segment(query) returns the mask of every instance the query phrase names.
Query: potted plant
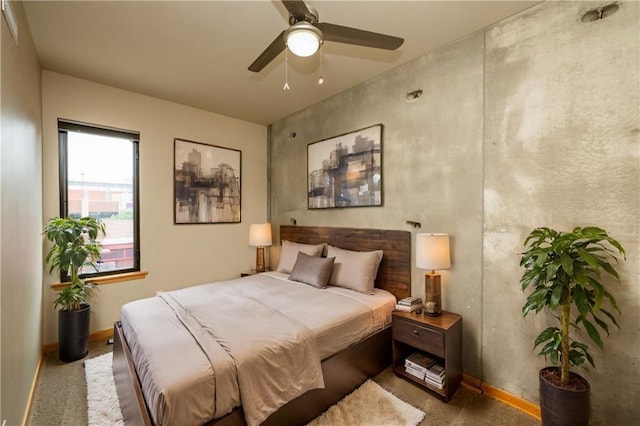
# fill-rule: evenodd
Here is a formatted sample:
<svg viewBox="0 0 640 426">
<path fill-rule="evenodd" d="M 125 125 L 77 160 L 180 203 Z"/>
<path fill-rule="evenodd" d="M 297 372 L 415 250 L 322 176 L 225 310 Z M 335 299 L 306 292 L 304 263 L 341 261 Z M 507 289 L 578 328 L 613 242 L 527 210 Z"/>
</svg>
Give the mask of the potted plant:
<svg viewBox="0 0 640 426">
<path fill-rule="evenodd" d="M 519 265 L 527 268 L 520 281 L 522 291 L 531 290 L 522 309 L 523 317 L 533 312 L 538 313 L 546 309 L 560 322 L 559 327 L 548 327 L 535 339 L 534 348 L 542 346 L 539 354 L 548 358 L 555 367 L 547 367 L 541 370 L 539 375 L 540 389 L 540 402 L 543 425 L 587 425 L 589 420 L 590 402 L 590 386 L 586 379 L 576 373 L 569 371 L 570 367 L 583 365 L 585 361 L 596 367 L 586 344 L 575 339 L 569 330 L 582 331 L 599 347 L 603 348 L 601 332 L 609 333 L 608 321 L 619 327 L 613 314 L 608 306 L 621 313 L 614 297 L 607 289 L 611 281 L 617 281 L 620 285 L 620 277 L 614 266 L 618 263 L 618 254 L 625 258 L 625 252 L 620 243 L 608 235 L 606 231 L 597 227 L 576 227 L 570 232 L 560 232 L 543 226 L 533 230 L 526 239 L 524 244 L 527 250 L 523 254 Z"/>
<path fill-rule="evenodd" d="M 98 219 L 86 217 L 76 219 L 72 217 L 54 217 L 49 220 L 43 232 L 48 240 L 53 244 L 45 259 L 50 266 L 49 273 L 56 271 L 64 273 L 69 281 L 68 285 L 61 290 L 54 301 L 54 309 L 60 307 L 58 321 L 59 356 L 61 361 L 69 362 L 84 358 L 88 352 L 88 342 L 90 326 L 90 305 L 86 302 L 94 286 L 79 277 L 83 266 L 91 266 L 97 270 L 95 263 L 100 257 L 100 244 L 95 241 L 100 234 L 105 235 L 105 227 L 103 222 Z"/>
</svg>

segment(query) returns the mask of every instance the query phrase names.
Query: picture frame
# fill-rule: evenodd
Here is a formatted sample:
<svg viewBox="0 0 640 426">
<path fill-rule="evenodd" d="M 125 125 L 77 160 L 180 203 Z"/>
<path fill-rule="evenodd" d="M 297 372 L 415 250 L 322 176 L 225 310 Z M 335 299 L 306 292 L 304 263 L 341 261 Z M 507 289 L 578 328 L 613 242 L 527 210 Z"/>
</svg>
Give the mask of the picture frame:
<svg viewBox="0 0 640 426">
<path fill-rule="evenodd" d="M 183 139 L 175 137 L 174 142 L 174 224 L 194 224 L 241 223 L 241 164 L 242 154 L 240 150 Z"/>
<path fill-rule="evenodd" d="M 383 124 L 377 124 L 344 134 L 308 144 L 307 149 L 307 187 L 308 209 L 318 209 L 383 206 L 382 142 Z"/>
</svg>

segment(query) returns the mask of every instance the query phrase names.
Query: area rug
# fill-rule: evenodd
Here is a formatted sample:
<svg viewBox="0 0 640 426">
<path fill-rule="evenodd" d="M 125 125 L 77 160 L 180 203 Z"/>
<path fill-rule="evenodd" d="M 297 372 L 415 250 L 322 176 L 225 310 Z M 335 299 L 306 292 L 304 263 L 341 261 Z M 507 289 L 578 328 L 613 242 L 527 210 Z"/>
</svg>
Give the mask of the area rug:
<svg viewBox="0 0 640 426">
<path fill-rule="evenodd" d="M 87 388 L 88 426 L 107 426 L 124 425 L 123 419 L 118 401 L 112 369 L 112 352 L 85 361 L 85 373 Z"/>
<path fill-rule="evenodd" d="M 369 380 L 344 398 L 320 416 L 311 422 L 308 426 L 415 426 L 425 417 L 425 413 L 401 400 L 372 381 Z M 124 425 L 118 401 L 112 370 L 112 353 L 108 353 L 85 361 L 85 372 L 87 387 L 88 425 L 93 426 L 101 426 Z"/>
<path fill-rule="evenodd" d="M 415 426 L 427 415 L 420 410 L 401 400 L 371 380 L 368 380 L 356 390 L 344 398 L 320 416 L 311 422 L 308 426 L 335 426 L 339 425 L 360 426 Z"/>
</svg>

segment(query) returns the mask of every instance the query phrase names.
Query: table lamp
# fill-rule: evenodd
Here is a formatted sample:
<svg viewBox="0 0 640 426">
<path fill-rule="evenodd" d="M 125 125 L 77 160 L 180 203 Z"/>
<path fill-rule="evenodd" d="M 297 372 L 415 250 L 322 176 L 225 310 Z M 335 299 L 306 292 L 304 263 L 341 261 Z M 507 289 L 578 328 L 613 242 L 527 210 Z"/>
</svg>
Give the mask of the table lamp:
<svg viewBox="0 0 640 426">
<path fill-rule="evenodd" d="M 264 272 L 266 269 L 265 265 L 264 246 L 272 246 L 271 223 L 264 223 L 262 224 L 251 224 L 249 232 L 249 246 L 257 246 L 256 257 L 256 272 Z"/>
<path fill-rule="evenodd" d="M 431 316 L 438 316 L 442 314 L 441 303 L 441 275 L 434 270 L 446 269 L 450 269 L 450 255 L 449 234 L 416 234 L 416 267 L 421 269 L 432 270 L 425 274 L 425 301 L 424 314 Z"/>
</svg>

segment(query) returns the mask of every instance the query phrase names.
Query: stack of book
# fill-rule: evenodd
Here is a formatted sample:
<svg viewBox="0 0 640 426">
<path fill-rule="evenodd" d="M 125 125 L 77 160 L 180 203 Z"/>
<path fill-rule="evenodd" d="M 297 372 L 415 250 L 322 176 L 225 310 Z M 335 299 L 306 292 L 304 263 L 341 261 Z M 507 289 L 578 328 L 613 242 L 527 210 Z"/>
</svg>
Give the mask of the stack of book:
<svg viewBox="0 0 640 426">
<path fill-rule="evenodd" d="M 412 312 L 422 307 L 422 302 L 421 298 L 415 297 L 407 297 L 397 302 L 395 309 L 401 311 L 408 312 Z"/>
<path fill-rule="evenodd" d="M 405 371 L 409 374 L 421 380 L 425 380 L 426 375 L 428 368 L 435 364 L 436 360 L 422 353 L 415 352 L 408 356 L 405 360 Z"/>
<path fill-rule="evenodd" d="M 445 369 L 443 365 L 435 359 L 425 354 L 416 352 L 412 354 L 405 359 L 405 372 L 410 375 L 431 385 L 440 389 L 444 389 L 445 379 Z"/>
<path fill-rule="evenodd" d="M 439 363 L 436 363 L 427 369 L 426 374 L 424 380 L 427 383 L 440 389 L 443 389 L 445 384 L 445 369 L 443 365 Z"/>
</svg>

